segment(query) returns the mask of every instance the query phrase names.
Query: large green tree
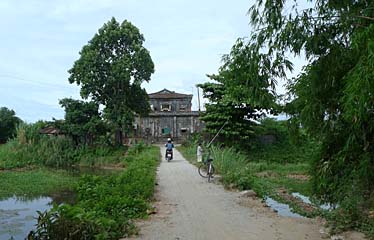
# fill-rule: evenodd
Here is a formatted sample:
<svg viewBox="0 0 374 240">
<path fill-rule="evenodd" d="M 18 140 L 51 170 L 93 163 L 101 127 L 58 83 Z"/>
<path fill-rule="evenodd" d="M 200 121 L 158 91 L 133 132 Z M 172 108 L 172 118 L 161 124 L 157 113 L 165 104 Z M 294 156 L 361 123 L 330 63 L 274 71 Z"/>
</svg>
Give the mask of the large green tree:
<svg viewBox="0 0 374 240">
<path fill-rule="evenodd" d="M 80 57 L 74 64 L 73 68 L 69 70 L 70 75 L 69 80 L 70 83 L 75 83 L 81 86 L 81 96 L 85 99 L 90 98 L 95 102 L 104 106 L 105 118 L 112 122 L 115 126 L 117 143 L 121 144 L 123 131 L 129 130 L 134 119 L 135 114 L 146 114 L 149 110 L 147 95 L 145 89 L 140 86 L 144 81 L 148 82 L 154 70 L 154 65 L 149 52 L 143 45 L 144 39 L 138 28 L 126 20 L 119 24 L 114 17 L 109 22 L 99 29 L 97 34 L 83 47 L 80 53 Z"/>
<path fill-rule="evenodd" d="M 236 146 L 240 146 L 247 149 L 255 135 L 255 130 L 256 120 L 260 120 L 268 113 L 275 113 L 277 109 L 275 87 L 277 78 L 281 77 L 285 77 L 285 71 L 287 67 L 292 67 L 292 64 L 288 61 L 272 63 L 273 57 L 262 53 L 255 43 L 251 41 L 247 42 L 243 39 L 238 39 L 232 48 L 229 54 L 224 55 L 222 59 L 222 64 L 217 75 L 208 75 L 212 82 L 199 85 L 203 90 L 204 97 L 208 98 L 209 102 L 206 106 L 206 110 L 201 119 L 206 122 L 206 129 L 210 132 L 214 134 L 227 122 L 221 134 L 226 143 Z M 271 70 L 276 66 L 280 71 Z"/>
<path fill-rule="evenodd" d="M 12 110 L 5 107 L 1 107 L 0 110 L 0 143 L 4 143 L 10 138 L 14 137 L 16 133 L 16 128 L 19 123 L 21 123 L 21 121 L 16 115 L 15 111 Z"/>
<path fill-rule="evenodd" d="M 238 104 L 232 101 L 227 100 L 224 98 L 226 90 L 224 84 L 220 82 L 208 82 L 203 84 L 198 85 L 203 91 L 204 98 L 208 99 L 209 103 L 205 104 L 206 111 L 202 113 L 201 120 L 205 122 L 205 130 L 213 136 L 222 128 L 218 139 L 223 143 L 229 146 L 235 146 L 239 148 L 246 148 L 248 151 L 248 147 L 251 143 L 251 141 L 255 134 L 255 129 L 256 122 L 254 121 L 262 117 L 265 114 L 243 103 L 242 104 Z M 218 79 L 218 76 L 212 74 L 211 79 Z"/>
<path fill-rule="evenodd" d="M 356 201 L 349 210 L 352 217 L 353 209 L 374 209 L 373 199 L 374 189 L 374 75 L 374 1 L 358 0 L 354 1 L 342 0 L 322 0 L 308 1 L 309 5 L 301 6 L 295 1 L 287 1 L 259 0 L 255 5 L 251 7 L 249 13 L 254 31 L 250 41 L 255 42 L 263 53 L 269 56 L 278 56 L 272 63 L 285 62 L 290 54 L 305 56 L 308 63 L 304 68 L 301 74 L 290 80 L 288 85 L 290 100 L 286 108 L 305 129 L 321 143 L 321 150 L 319 155 L 313 163 L 313 184 L 315 193 L 327 201 L 343 204 L 345 200 Z M 272 71 L 280 71 L 276 68 L 272 67 Z"/>
</svg>

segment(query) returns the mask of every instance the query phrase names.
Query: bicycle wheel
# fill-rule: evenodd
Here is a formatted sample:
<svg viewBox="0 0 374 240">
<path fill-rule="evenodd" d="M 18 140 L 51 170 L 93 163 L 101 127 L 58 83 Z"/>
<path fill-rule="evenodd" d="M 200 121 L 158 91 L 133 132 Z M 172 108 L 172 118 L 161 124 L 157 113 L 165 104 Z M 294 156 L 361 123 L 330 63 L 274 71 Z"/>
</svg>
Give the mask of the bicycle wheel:
<svg viewBox="0 0 374 240">
<path fill-rule="evenodd" d="M 209 183 L 212 177 L 213 179 L 214 169 L 214 168 L 212 164 L 209 164 L 208 170 L 207 173 L 208 177 L 208 181 Z"/>
<path fill-rule="evenodd" d="M 201 177 L 206 178 L 208 177 L 208 170 L 207 172 L 208 168 L 208 165 L 206 164 L 201 164 L 198 169 L 198 172 Z"/>
</svg>

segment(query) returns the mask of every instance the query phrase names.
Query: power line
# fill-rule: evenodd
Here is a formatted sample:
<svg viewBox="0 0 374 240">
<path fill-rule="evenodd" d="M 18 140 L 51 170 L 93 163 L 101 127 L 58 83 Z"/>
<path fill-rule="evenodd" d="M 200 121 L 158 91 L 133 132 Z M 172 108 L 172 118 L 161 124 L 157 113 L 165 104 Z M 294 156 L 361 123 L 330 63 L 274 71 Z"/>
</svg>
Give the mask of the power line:
<svg viewBox="0 0 374 240">
<path fill-rule="evenodd" d="M 48 85 L 57 88 L 61 89 L 62 88 L 68 89 L 70 90 L 72 89 L 71 85 L 58 84 L 49 82 L 45 82 L 41 81 L 28 79 L 21 77 L 13 75 L 5 74 L 0 74 L 0 78 L 7 79 L 14 79 L 31 84 L 36 85 L 43 85 L 41 86 Z"/>
</svg>

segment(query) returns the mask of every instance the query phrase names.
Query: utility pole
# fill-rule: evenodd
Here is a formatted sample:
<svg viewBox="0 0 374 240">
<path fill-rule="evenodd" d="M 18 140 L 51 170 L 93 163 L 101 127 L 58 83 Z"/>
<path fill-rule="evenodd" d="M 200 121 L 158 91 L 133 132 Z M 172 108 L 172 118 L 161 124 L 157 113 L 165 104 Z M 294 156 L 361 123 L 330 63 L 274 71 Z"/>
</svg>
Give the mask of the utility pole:
<svg viewBox="0 0 374 240">
<path fill-rule="evenodd" d="M 196 84 L 197 89 L 198 101 L 198 110 L 200 113 L 201 108 L 200 110 L 200 99 L 199 92 L 199 88 Z"/>
</svg>

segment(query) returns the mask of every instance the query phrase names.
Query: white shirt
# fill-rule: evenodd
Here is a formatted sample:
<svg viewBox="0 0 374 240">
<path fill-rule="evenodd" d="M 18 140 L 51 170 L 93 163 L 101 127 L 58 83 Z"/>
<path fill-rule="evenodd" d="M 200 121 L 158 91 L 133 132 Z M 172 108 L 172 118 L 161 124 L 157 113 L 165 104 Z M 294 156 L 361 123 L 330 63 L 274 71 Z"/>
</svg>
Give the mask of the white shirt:
<svg viewBox="0 0 374 240">
<path fill-rule="evenodd" d="M 200 146 L 198 146 L 197 149 L 197 156 L 201 156 L 203 151 L 202 147 Z"/>
</svg>

